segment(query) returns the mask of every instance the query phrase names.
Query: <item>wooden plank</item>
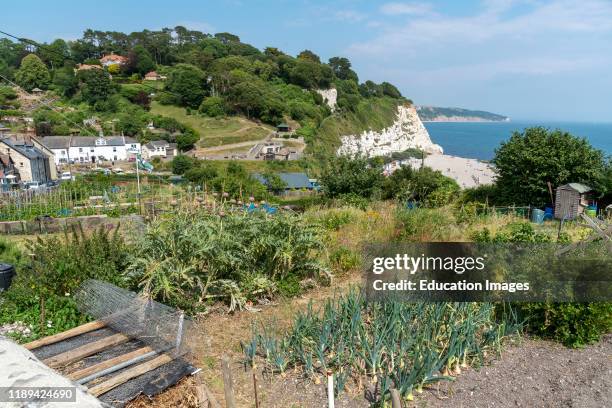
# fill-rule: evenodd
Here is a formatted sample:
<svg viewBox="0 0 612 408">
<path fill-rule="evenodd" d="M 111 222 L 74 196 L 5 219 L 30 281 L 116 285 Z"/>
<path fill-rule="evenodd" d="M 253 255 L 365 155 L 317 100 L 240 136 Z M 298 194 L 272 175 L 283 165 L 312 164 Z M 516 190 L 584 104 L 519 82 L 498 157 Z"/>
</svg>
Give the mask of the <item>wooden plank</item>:
<svg viewBox="0 0 612 408">
<path fill-rule="evenodd" d="M 221 407 L 212 393 L 208 388 L 204 382 L 201 372 L 196 375 L 195 383 L 196 381 L 196 392 L 198 396 L 198 408 L 221 408 Z"/>
<path fill-rule="evenodd" d="M 131 368 L 89 389 L 88 392 L 96 397 L 102 395 L 122 384 L 134 378 L 144 374 L 161 366 L 173 360 L 173 358 L 166 354 L 163 354 L 151 360 Z"/>
<path fill-rule="evenodd" d="M 52 344 L 86 333 L 105 327 L 105 323 L 100 321 L 94 321 L 57 334 L 33 341 L 24 345 L 25 349 L 32 350 L 44 346 Z"/>
<path fill-rule="evenodd" d="M 84 345 L 71 350 L 43 360 L 43 363 L 52 368 L 55 368 L 75 362 L 92 355 L 128 341 L 128 337 L 122 334 L 115 334 L 93 342 Z"/>
<path fill-rule="evenodd" d="M 153 349 L 147 346 L 119 356 L 110 359 L 74 372 L 67 375 L 68 378 L 72 380 L 78 380 L 99 372 L 124 362 L 153 351 Z"/>
</svg>

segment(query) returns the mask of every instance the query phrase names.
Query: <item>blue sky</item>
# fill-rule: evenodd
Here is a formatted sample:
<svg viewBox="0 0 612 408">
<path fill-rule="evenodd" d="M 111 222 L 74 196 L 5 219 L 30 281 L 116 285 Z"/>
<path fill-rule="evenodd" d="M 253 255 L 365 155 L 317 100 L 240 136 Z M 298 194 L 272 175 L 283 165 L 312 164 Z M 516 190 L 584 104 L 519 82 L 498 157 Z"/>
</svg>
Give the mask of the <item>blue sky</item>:
<svg viewBox="0 0 612 408">
<path fill-rule="evenodd" d="M 583 121 L 612 121 L 612 0 L 439 0 L 435 1 L 299 0 L 206 1 L 184 0 L 162 1 L 41 1 L 21 0 L 2 5 L 0 30 L 41 41 L 57 38 L 75 39 L 87 28 L 128 32 L 181 25 L 207 32 L 231 31 L 256 47 L 276 46 L 293 55 L 304 49 L 311 49 L 325 59 L 336 55 L 349 57 L 362 80 L 388 81 L 397 85 L 406 96 L 423 105 L 452 106 L 487 110 L 508 115 L 516 119 Z"/>
</svg>

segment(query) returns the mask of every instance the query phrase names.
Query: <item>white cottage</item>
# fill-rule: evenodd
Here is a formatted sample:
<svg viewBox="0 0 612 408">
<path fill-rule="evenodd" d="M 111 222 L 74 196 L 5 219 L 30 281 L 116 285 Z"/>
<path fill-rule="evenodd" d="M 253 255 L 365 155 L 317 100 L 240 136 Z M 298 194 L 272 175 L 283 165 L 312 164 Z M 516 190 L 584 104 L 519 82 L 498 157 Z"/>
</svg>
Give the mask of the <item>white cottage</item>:
<svg viewBox="0 0 612 408">
<path fill-rule="evenodd" d="M 91 163 L 109 161 L 124 161 L 132 159 L 141 152 L 141 144 L 135 139 L 130 137 L 120 136 L 100 137 L 80 136 L 48 136 L 41 139 L 42 143 L 46 146 L 53 152 L 56 164 L 79 163 Z"/>
</svg>

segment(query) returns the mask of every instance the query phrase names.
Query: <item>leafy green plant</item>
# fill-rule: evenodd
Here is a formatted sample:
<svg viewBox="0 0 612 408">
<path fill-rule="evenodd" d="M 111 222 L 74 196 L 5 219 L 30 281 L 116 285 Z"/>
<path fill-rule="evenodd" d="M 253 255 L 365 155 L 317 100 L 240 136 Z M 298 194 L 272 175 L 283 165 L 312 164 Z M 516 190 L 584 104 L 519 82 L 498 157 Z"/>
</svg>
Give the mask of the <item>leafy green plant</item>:
<svg viewBox="0 0 612 408">
<path fill-rule="evenodd" d="M 322 249 L 322 236 L 319 228 L 304 222 L 300 216 L 283 213 L 271 217 L 255 213 L 226 213 L 223 209 L 221 215 L 201 212 L 195 220 L 191 214 L 179 214 L 153 223 L 138 242 L 128 272 L 131 281 L 156 299 L 191 310 L 211 299 L 226 299 L 236 308 L 241 308 L 247 300 L 270 295 L 276 290 L 275 282 L 282 282 L 280 290 L 286 290 L 294 278 L 317 277 L 328 273 L 326 268 L 318 259 L 316 252 Z M 293 293 L 293 289 L 286 291 Z"/>
<path fill-rule="evenodd" d="M 339 395 L 349 383 L 352 389 L 362 391 L 370 386 L 379 387 L 376 404 L 381 407 L 390 396 L 389 392 L 392 387 L 397 389 L 405 400 L 412 400 L 413 393 L 421 393 L 424 385 L 440 381 L 451 380 L 470 364 L 481 364 L 487 351 L 497 351 L 502 338 L 518 328 L 514 321 L 504 320 L 512 315 L 496 313 L 494 305 L 474 303 L 442 303 L 367 302 L 362 292 L 356 287 L 347 294 L 327 301 L 316 310 L 311 303 L 306 310 L 297 314 L 291 328 L 279 334 L 274 323 L 254 326 L 251 340 L 243 343 L 245 359 L 250 364 L 260 364 L 269 373 L 281 373 L 290 368 L 301 369 L 305 376 L 317 383 L 331 370 L 337 381 L 335 392 Z"/>
<path fill-rule="evenodd" d="M 527 330 L 537 335 L 558 341 L 569 347 L 580 347 L 599 340 L 603 334 L 608 333 L 612 328 L 612 303 L 553 303 L 535 302 L 533 303 L 521 303 L 514 305 L 517 312 L 521 318 L 525 320 Z M 476 232 L 472 238 L 477 242 L 522 242 L 533 243 L 552 242 L 551 236 L 535 231 L 532 225 L 528 223 L 514 223 L 509 225 L 493 236 L 488 229 Z M 559 241 L 567 243 L 567 237 L 561 236 Z"/>
<path fill-rule="evenodd" d="M 331 252 L 330 257 L 330 261 L 332 266 L 337 270 L 343 272 L 347 272 L 351 270 L 357 269 L 361 264 L 361 259 L 360 254 L 348 248 L 344 247 L 340 247 Z"/>
</svg>

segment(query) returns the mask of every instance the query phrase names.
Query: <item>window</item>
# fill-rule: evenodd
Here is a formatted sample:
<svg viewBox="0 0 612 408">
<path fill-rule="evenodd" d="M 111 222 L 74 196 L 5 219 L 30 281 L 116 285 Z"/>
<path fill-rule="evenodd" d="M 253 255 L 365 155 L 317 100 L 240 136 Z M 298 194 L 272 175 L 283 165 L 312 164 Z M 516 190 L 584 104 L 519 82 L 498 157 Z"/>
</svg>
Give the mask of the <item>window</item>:
<svg viewBox="0 0 612 408">
<path fill-rule="evenodd" d="M 81 148 L 79 148 L 79 153 L 82 153 L 83 151 L 83 149 Z"/>
<path fill-rule="evenodd" d="M 117 148 L 115 147 L 113 147 L 113 152 L 116 152 L 117 150 Z"/>
<path fill-rule="evenodd" d="M 90 148 L 90 152 L 93 153 L 94 152 L 94 148 Z"/>
<path fill-rule="evenodd" d="M 20 162 L 20 167 L 23 167 L 24 165 L 24 163 L 22 162 Z"/>
</svg>

